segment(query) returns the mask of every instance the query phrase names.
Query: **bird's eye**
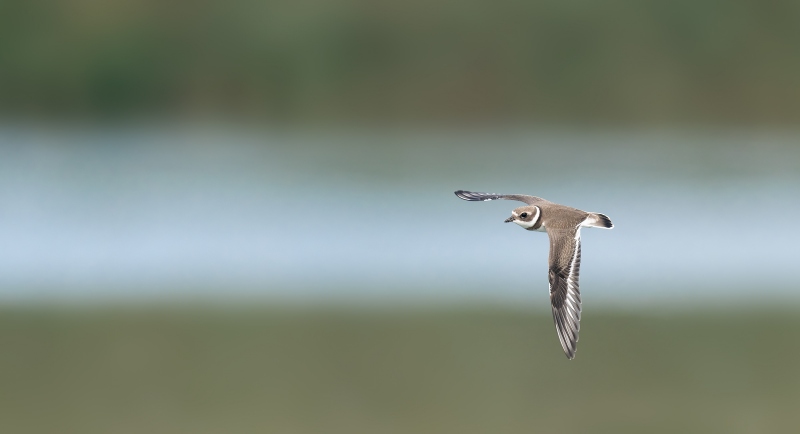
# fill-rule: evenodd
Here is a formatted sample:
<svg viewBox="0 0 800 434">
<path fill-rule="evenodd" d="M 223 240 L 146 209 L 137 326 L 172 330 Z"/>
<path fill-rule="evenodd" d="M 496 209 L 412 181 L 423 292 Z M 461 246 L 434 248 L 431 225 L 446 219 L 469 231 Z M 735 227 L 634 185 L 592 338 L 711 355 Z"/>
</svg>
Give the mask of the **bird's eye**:
<svg viewBox="0 0 800 434">
<path fill-rule="evenodd" d="M 528 214 L 527 212 L 523 212 L 520 216 L 520 217 L 525 218 L 529 215 Z"/>
</svg>

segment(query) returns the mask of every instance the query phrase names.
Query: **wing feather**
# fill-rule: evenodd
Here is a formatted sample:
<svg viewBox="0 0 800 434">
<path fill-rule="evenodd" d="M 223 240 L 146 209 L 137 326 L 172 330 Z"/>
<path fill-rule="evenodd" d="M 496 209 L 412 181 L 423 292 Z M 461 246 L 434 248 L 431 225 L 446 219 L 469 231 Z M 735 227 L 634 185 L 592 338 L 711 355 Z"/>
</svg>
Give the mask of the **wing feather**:
<svg viewBox="0 0 800 434">
<path fill-rule="evenodd" d="M 580 263 L 581 259 L 580 229 L 578 226 L 574 231 L 561 230 L 548 231 L 551 243 L 549 266 L 550 295 L 554 321 L 559 339 L 566 356 L 570 359 L 574 359 L 579 337 L 581 310 L 581 300 L 579 286 Z"/>
<path fill-rule="evenodd" d="M 461 190 L 455 192 L 456 196 L 464 200 L 471 201 L 488 201 L 501 199 L 508 200 L 515 200 L 531 205 L 535 204 L 535 203 L 544 201 L 544 199 L 535 196 L 511 194 L 512 195 L 490 193 L 474 192 Z"/>
</svg>

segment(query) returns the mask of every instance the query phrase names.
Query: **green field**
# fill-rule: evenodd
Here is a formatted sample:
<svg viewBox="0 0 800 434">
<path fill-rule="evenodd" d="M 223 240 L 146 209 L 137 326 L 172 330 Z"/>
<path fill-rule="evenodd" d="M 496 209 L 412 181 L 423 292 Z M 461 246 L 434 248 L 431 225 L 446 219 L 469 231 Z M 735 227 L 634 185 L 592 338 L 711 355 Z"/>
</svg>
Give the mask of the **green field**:
<svg viewBox="0 0 800 434">
<path fill-rule="evenodd" d="M 674 433 L 708 432 L 741 433 L 789 432 L 800 424 L 800 317 L 792 310 L 765 309 L 760 312 L 639 316 L 630 313 L 586 312 L 577 359 L 569 362 L 562 354 L 548 313 L 495 308 L 378 310 L 249 308 L 149 309 L 93 308 L 77 309 L 5 308 L 0 313 L 0 432 L 9 433 L 539 433 Z"/>
<path fill-rule="evenodd" d="M 629 125 L 684 124 L 796 126 L 800 110 L 799 2 L 781 0 L 596 2 L 435 0 L 380 3 L 320 0 L 255 2 L 246 0 L 153 2 L 133 0 L 102 2 L 83 0 L 0 1 L 0 112 L 12 116 L 45 114 L 57 117 L 162 116 L 212 113 L 289 124 L 432 122 L 505 121 L 551 123 L 598 122 Z"/>
</svg>

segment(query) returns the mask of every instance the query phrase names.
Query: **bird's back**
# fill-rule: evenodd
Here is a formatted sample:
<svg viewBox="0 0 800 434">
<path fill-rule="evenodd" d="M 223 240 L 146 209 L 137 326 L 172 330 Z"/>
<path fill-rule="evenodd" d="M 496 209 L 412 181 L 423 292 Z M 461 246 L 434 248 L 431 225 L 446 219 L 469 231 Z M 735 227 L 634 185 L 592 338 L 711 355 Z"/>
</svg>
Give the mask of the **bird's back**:
<svg viewBox="0 0 800 434">
<path fill-rule="evenodd" d="M 542 224 L 549 230 L 573 230 L 585 220 L 590 214 L 586 212 L 575 208 L 549 202 L 536 205 L 540 207 L 542 214 Z"/>
</svg>

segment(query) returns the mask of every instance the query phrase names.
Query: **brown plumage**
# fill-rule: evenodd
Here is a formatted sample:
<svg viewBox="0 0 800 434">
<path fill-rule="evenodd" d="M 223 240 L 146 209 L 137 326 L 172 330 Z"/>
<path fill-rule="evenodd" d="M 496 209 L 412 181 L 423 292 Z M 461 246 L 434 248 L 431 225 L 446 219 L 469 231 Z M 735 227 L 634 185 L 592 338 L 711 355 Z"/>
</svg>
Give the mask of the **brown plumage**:
<svg viewBox="0 0 800 434">
<path fill-rule="evenodd" d="M 455 192 L 459 198 L 470 201 L 485 201 L 501 199 L 520 201 L 528 205 L 512 210 L 512 215 L 504 222 L 513 222 L 530 231 L 546 231 L 550 241 L 549 264 L 549 276 L 551 305 L 557 332 L 562 347 L 569 360 L 574 358 L 580 330 L 581 304 L 579 281 L 581 254 L 580 227 L 597 227 L 611 229 L 613 225 L 608 217 L 599 213 L 587 212 L 574 208 L 554 203 L 535 196 L 523 195 L 507 195 L 471 192 L 460 190 Z"/>
</svg>

